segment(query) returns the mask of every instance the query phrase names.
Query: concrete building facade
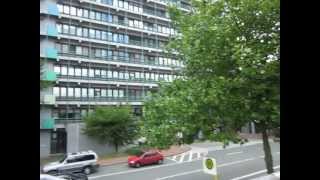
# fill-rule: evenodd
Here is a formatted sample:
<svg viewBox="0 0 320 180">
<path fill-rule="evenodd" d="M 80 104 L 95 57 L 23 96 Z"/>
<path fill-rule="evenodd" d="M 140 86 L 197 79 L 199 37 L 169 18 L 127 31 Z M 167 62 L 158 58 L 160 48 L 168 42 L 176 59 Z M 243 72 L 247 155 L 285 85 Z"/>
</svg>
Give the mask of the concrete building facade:
<svg viewBox="0 0 320 180">
<path fill-rule="evenodd" d="M 167 9 L 168 3 L 175 3 L 183 11 L 188 11 L 189 3 L 185 0 L 78 0 L 40 0 L 40 59 L 44 62 L 43 69 L 43 80 L 52 81 L 54 85 L 40 92 L 40 156 L 44 157 L 54 154 L 87 150 L 92 149 L 100 154 L 114 151 L 110 145 L 102 145 L 81 133 L 83 125 L 81 118 L 98 106 L 108 106 L 126 104 L 131 105 L 136 115 L 141 115 L 144 98 L 149 91 L 157 90 L 159 81 L 169 82 L 179 77 L 179 69 L 184 65 L 173 56 L 166 53 L 163 48 L 170 38 L 178 33 L 172 28 Z"/>
</svg>

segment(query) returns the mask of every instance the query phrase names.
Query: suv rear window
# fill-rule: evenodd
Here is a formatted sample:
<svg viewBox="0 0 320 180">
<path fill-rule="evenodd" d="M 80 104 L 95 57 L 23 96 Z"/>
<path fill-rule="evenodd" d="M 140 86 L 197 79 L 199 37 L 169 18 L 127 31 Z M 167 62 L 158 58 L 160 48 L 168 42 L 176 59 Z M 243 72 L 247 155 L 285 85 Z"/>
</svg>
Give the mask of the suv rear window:
<svg viewBox="0 0 320 180">
<path fill-rule="evenodd" d="M 87 155 L 82 158 L 83 161 L 88 160 L 94 160 L 95 158 L 95 156 L 93 155 Z"/>
</svg>

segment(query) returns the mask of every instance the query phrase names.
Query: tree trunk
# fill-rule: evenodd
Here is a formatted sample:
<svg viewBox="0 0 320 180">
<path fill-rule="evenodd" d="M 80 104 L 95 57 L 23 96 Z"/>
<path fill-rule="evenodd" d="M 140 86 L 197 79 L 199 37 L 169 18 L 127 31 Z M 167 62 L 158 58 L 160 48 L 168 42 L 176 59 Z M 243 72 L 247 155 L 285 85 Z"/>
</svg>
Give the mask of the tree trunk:
<svg viewBox="0 0 320 180">
<path fill-rule="evenodd" d="M 273 161 L 271 151 L 270 144 L 269 144 L 267 131 L 264 127 L 262 130 L 263 145 L 265 157 L 265 162 L 267 170 L 267 173 L 270 174 L 274 172 L 273 167 Z"/>
<path fill-rule="evenodd" d="M 116 153 L 118 153 L 118 143 L 114 143 Z"/>
</svg>

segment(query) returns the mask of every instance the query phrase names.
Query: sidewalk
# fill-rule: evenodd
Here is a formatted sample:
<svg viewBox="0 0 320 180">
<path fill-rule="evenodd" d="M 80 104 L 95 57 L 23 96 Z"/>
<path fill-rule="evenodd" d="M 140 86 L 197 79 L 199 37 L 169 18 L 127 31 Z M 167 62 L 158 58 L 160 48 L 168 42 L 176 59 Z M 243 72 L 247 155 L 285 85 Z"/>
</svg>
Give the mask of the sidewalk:
<svg viewBox="0 0 320 180">
<path fill-rule="evenodd" d="M 250 180 L 280 180 L 280 171 L 279 171 L 277 172 L 276 172 L 272 174 L 256 178 Z"/>
<path fill-rule="evenodd" d="M 189 146 L 185 146 L 181 145 L 183 146 L 171 146 L 171 148 L 167 150 L 165 150 L 159 151 L 166 157 L 176 155 L 183 153 L 190 150 L 191 148 Z M 117 164 L 126 163 L 127 163 L 127 156 L 123 156 L 125 157 L 120 157 L 112 158 L 104 160 L 100 160 L 97 162 L 101 165 L 99 166 L 108 166 Z"/>
</svg>

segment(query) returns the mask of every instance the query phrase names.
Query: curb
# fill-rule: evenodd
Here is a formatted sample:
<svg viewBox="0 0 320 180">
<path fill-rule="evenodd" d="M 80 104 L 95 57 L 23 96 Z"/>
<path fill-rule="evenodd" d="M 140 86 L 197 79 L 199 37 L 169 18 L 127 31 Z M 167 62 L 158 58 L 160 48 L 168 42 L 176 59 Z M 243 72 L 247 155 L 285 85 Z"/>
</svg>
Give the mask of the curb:
<svg viewBox="0 0 320 180">
<path fill-rule="evenodd" d="M 106 164 L 100 164 L 100 167 L 113 166 L 111 165 L 126 164 L 127 162 L 127 160 L 119 162 L 118 162 Z M 175 154 L 175 153 L 166 155 L 163 157 L 167 157 L 181 154 L 186 152 L 192 149 L 190 148 L 192 147 L 187 146 L 186 150 L 180 152 Z"/>
</svg>

